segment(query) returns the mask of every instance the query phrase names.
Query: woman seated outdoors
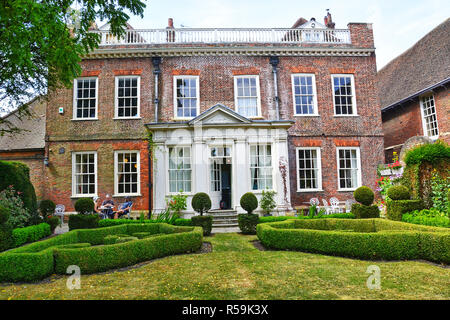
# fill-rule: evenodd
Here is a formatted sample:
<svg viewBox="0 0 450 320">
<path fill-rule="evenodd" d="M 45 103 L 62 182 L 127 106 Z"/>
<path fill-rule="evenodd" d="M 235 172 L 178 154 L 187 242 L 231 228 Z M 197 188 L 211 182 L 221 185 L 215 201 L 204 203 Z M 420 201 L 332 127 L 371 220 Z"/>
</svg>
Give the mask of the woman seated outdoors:
<svg viewBox="0 0 450 320">
<path fill-rule="evenodd" d="M 117 219 L 121 217 L 121 216 L 128 215 L 130 211 L 133 204 L 130 197 L 126 196 L 128 197 L 125 197 L 125 202 L 119 206 L 119 210 L 114 213 L 115 214 L 114 218 Z"/>
<path fill-rule="evenodd" d="M 101 199 L 97 196 L 96 195 L 93 199 L 94 203 L 94 212 L 99 215 L 102 220 L 103 218 L 104 220 L 105 216 L 100 208 L 101 206 Z"/>
</svg>

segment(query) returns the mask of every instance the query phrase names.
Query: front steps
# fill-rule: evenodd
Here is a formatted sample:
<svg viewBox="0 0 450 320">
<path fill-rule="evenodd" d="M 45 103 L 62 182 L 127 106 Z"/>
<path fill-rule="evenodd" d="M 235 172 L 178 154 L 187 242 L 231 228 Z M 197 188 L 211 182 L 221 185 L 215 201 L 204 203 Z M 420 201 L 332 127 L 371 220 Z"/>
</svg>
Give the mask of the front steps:
<svg viewBox="0 0 450 320">
<path fill-rule="evenodd" d="M 210 210 L 207 214 L 213 217 L 212 225 L 213 229 L 212 228 L 212 233 L 238 232 L 239 232 L 237 212 L 234 210 Z"/>
</svg>

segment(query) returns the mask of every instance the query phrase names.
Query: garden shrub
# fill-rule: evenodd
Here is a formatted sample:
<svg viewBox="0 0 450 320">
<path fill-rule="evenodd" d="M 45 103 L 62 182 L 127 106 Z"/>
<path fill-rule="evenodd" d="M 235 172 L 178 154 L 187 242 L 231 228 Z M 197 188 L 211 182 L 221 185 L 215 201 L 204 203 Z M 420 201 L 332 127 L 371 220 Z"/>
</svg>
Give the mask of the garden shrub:
<svg viewBox="0 0 450 320">
<path fill-rule="evenodd" d="M 33 222 L 32 216 L 27 208 L 25 208 L 21 195 L 15 190 L 13 186 L 9 186 L 0 192 L 0 205 L 9 210 L 9 217 L 6 223 L 13 229 L 15 228 L 24 227 L 31 224 L 34 222 L 38 222 L 36 218 Z"/>
<path fill-rule="evenodd" d="M 0 225 L 0 252 L 3 251 L 7 250 L 13 247 L 12 230 L 12 228 L 8 225 L 4 223 Z"/>
<path fill-rule="evenodd" d="M 54 202 L 51 200 L 42 200 L 39 205 L 39 208 L 41 213 L 43 217 L 46 217 L 53 214 L 55 211 L 56 206 Z"/>
<path fill-rule="evenodd" d="M 149 232 L 134 232 L 136 233 L 132 233 L 133 238 L 134 237 L 137 237 L 139 239 L 145 238 L 146 237 L 152 234 Z"/>
<path fill-rule="evenodd" d="M 368 206 L 372 205 L 372 204 L 374 200 L 374 193 L 369 187 L 365 186 L 361 186 L 354 191 L 354 197 L 356 201 L 364 205 Z"/>
<path fill-rule="evenodd" d="M 116 241 L 115 243 L 121 243 L 137 240 L 139 239 L 137 237 L 129 236 L 127 237 L 119 237 Z"/>
<path fill-rule="evenodd" d="M 410 212 L 417 210 L 421 210 L 423 208 L 423 204 L 422 200 L 393 200 L 387 199 L 386 204 L 386 214 L 388 219 L 392 220 L 401 221 L 402 219 L 402 214 Z"/>
<path fill-rule="evenodd" d="M 40 223 L 42 224 L 26 227 L 13 229 L 12 234 L 13 243 L 13 247 L 17 247 L 27 243 L 35 242 L 52 234 L 51 228 L 49 224 L 45 223 Z"/>
<path fill-rule="evenodd" d="M 264 223 L 275 222 L 284 221 L 290 219 L 322 219 L 333 218 L 354 219 L 355 217 L 356 216 L 352 213 L 334 213 L 336 214 L 322 215 L 316 215 L 311 217 L 309 216 L 300 216 L 296 217 L 292 216 L 273 216 L 259 217 L 259 219 L 258 223 Z"/>
<path fill-rule="evenodd" d="M 356 219 L 375 218 L 379 218 L 380 216 L 380 211 L 377 205 L 369 205 L 371 206 L 361 204 L 359 203 L 353 203 L 351 207 L 351 211 L 354 215 Z"/>
<path fill-rule="evenodd" d="M 282 222 L 258 224 L 257 229 L 257 235 L 264 246 L 274 249 L 291 250 L 299 250 L 309 252 L 343 256 L 371 260 L 375 259 L 396 260 L 421 259 L 450 264 L 450 234 L 449 229 L 415 225 L 380 219 L 349 220 L 345 219 L 290 219 Z"/>
<path fill-rule="evenodd" d="M 68 223 L 70 231 L 76 229 L 83 229 L 98 228 L 98 225 L 100 218 L 97 214 L 72 214 L 74 215 L 69 215 L 69 219 Z"/>
<path fill-rule="evenodd" d="M 409 200 L 411 196 L 409 191 L 408 188 L 402 185 L 393 185 L 395 186 L 391 186 L 387 191 L 387 196 L 392 200 Z"/>
<path fill-rule="evenodd" d="M 76 211 L 80 214 L 88 214 L 94 212 L 94 207 L 95 205 L 92 199 L 90 198 L 81 198 L 76 201 L 74 206 Z"/>
<path fill-rule="evenodd" d="M 10 210 L 7 208 L 1 205 L 0 206 L 0 225 L 6 223 L 8 220 L 10 216 Z"/>
<path fill-rule="evenodd" d="M 405 222 L 416 224 L 432 226 L 443 227 L 450 228 L 450 218 L 446 212 L 441 212 L 434 208 L 429 209 L 418 210 L 408 213 L 402 215 L 402 221 Z"/>
<path fill-rule="evenodd" d="M 65 275 L 68 265 L 79 265 L 82 274 L 86 274 L 105 271 L 114 268 L 124 267 L 152 259 L 174 254 L 188 252 L 194 252 L 200 249 L 203 239 L 201 229 L 192 227 L 178 227 L 165 224 L 131 224 L 95 229 L 79 229 L 42 241 L 34 243 L 15 249 L 0 254 L 0 282 L 34 281 L 42 279 L 54 273 Z M 105 237 L 112 235 L 125 234 L 129 237 L 133 232 L 148 232 L 149 228 L 161 234 L 159 236 L 110 245 L 102 245 Z"/>
<path fill-rule="evenodd" d="M 212 216 L 193 216 L 191 219 L 192 225 L 195 226 L 199 226 L 203 228 L 203 234 L 204 236 L 208 236 L 211 234 L 212 226 Z"/>
<path fill-rule="evenodd" d="M 211 207 L 211 200 L 208 194 L 207 194 L 203 192 L 199 192 L 194 195 L 191 202 L 192 208 L 202 216 L 204 212 L 207 212 Z"/>
<path fill-rule="evenodd" d="M 54 233 L 55 230 L 58 225 L 60 225 L 60 218 L 56 216 L 49 216 L 51 217 L 46 217 L 44 221 L 48 224 L 50 225 L 51 233 Z"/>
<path fill-rule="evenodd" d="M 260 204 L 261 210 L 262 208 L 266 215 L 270 215 L 271 211 L 275 208 L 276 208 L 276 203 L 274 199 L 274 197 L 276 193 L 275 191 L 266 190 L 262 190 L 262 195 L 260 200 Z"/>
<path fill-rule="evenodd" d="M 255 195 L 251 192 L 248 192 L 241 196 L 240 203 L 241 207 L 249 214 L 251 214 L 258 206 L 258 201 Z"/>
<path fill-rule="evenodd" d="M 249 213 L 245 214 L 239 214 L 238 217 L 238 221 L 239 227 L 242 233 L 245 234 L 256 234 L 256 227 L 259 222 L 259 216 L 256 214 Z"/>
<path fill-rule="evenodd" d="M 423 144 L 409 150 L 406 154 L 404 160 L 407 165 L 421 164 L 423 162 L 427 162 L 433 164 L 437 163 L 444 159 L 450 159 L 450 147 L 444 142 L 438 139 L 435 143 L 429 144 Z"/>
<path fill-rule="evenodd" d="M 11 186 L 18 192 L 20 192 L 20 197 L 23 201 L 24 207 L 30 214 L 37 212 L 37 202 L 36 197 L 35 190 L 30 180 L 29 170 L 28 166 L 20 162 L 10 161 L 0 161 L 0 191 L 4 190 Z"/>
<path fill-rule="evenodd" d="M 191 226 L 193 225 L 191 219 L 187 219 L 179 218 L 175 220 L 173 224 L 177 226 Z"/>
</svg>

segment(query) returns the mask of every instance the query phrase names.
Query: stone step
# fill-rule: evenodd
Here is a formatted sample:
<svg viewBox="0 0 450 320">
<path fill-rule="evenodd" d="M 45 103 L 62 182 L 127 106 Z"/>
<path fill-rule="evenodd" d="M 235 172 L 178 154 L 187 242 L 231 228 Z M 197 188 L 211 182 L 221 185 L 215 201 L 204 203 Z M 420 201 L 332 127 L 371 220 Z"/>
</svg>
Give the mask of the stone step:
<svg viewBox="0 0 450 320">
<path fill-rule="evenodd" d="M 212 224 L 215 225 L 223 225 L 234 224 L 238 224 L 237 218 L 236 220 L 223 220 L 215 221 L 213 220 Z"/>
<path fill-rule="evenodd" d="M 212 224 L 212 227 L 215 228 L 226 228 L 237 227 L 239 226 L 238 223 L 234 223 L 236 224 Z"/>
</svg>

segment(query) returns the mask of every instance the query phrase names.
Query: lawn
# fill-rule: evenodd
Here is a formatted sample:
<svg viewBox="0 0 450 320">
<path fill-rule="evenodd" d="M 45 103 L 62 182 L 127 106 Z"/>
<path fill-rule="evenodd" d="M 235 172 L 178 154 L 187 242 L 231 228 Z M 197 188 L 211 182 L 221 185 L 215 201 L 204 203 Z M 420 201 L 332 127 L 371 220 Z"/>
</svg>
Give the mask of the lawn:
<svg viewBox="0 0 450 320">
<path fill-rule="evenodd" d="M 137 268 L 122 271 L 82 276 L 80 290 L 67 290 L 66 285 L 67 277 L 56 276 L 37 284 L 0 285 L 0 299 L 450 299 L 450 269 L 424 262 L 415 261 L 397 262 L 373 262 L 298 252 L 278 251 L 260 251 L 253 246 L 252 242 L 257 236 L 245 236 L 238 234 L 218 234 L 204 239 L 213 244 L 213 252 L 205 254 L 195 254 L 171 256 L 153 261 Z M 366 271 L 367 267 L 374 264 L 381 268 L 381 290 L 369 290 L 366 286 L 366 281 L 369 275 Z"/>
</svg>

